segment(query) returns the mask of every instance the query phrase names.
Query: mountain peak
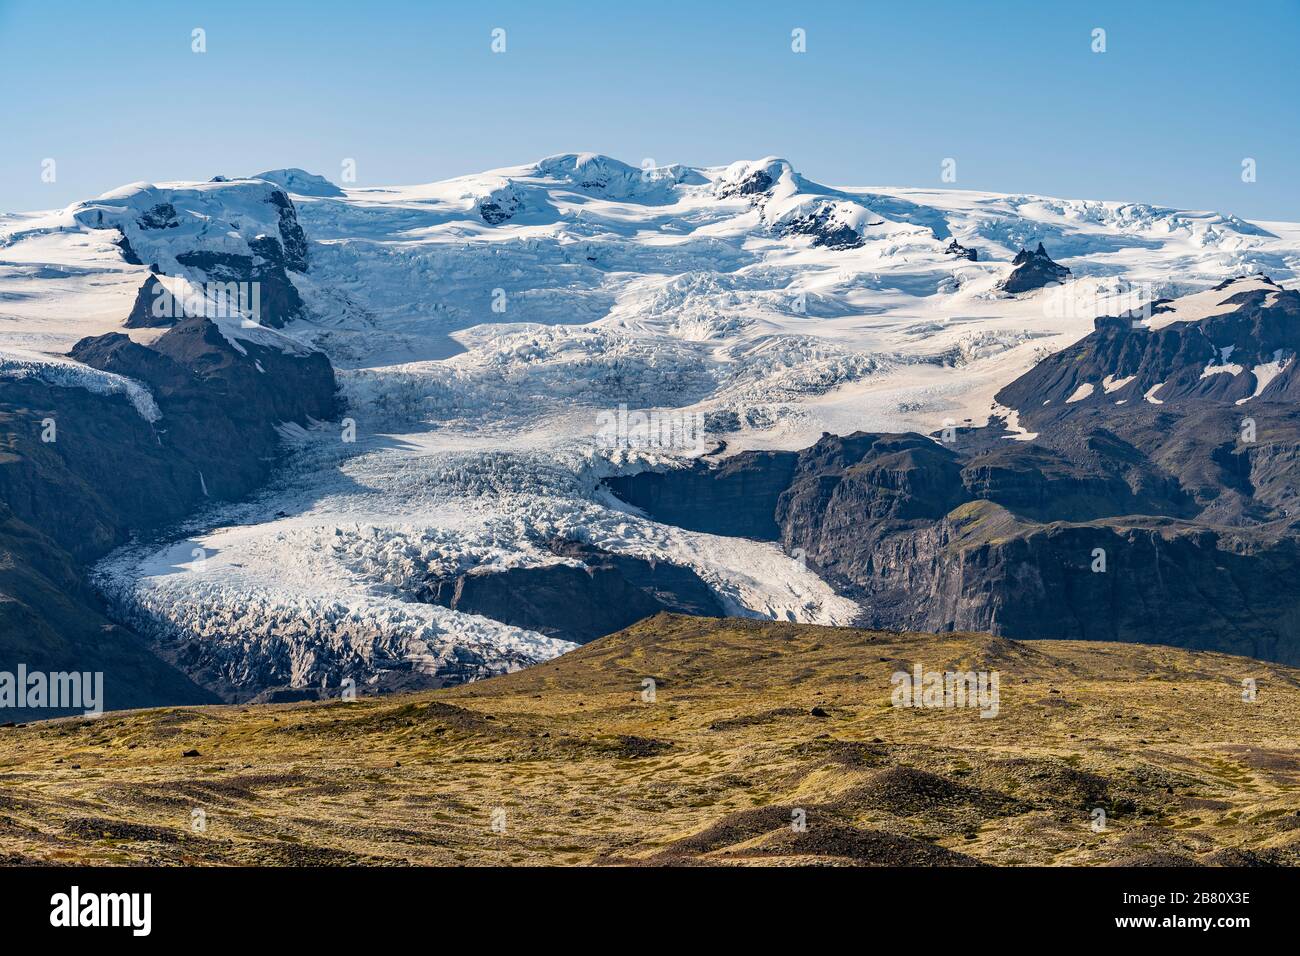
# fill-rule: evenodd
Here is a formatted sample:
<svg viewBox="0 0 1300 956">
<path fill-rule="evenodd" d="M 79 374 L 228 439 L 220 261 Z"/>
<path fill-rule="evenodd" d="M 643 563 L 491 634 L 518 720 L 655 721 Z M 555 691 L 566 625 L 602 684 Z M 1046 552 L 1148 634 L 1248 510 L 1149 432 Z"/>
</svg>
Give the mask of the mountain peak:
<svg viewBox="0 0 1300 956">
<path fill-rule="evenodd" d="M 1033 253 L 1022 247 L 1013 260 L 1013 270 L 998 286 L 1001 290 L 1014 294 L 1035 290 L 1051 284 L 1063 281 L 1071 272 L 1068 268 L 1053 261 L 1040 240 Z"/>
<path fill-rule="evenodd" d="M 324 177 L 296 167 L 259 172 L 250 178 L 272 182 L 291 194 L 312 197 L 340 197 L 346 194 L 341 188 Z"/>
</svg>

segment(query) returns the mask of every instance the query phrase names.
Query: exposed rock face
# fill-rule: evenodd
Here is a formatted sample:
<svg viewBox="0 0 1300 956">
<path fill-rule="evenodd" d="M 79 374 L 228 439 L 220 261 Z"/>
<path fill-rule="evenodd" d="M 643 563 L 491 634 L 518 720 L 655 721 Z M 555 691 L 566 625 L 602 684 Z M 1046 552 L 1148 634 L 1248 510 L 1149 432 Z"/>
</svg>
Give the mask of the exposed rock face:
<svg viewBox="0 0 1300 956">
<path fill-rule="evenodd" d="M 188 317 L 247 319 L 277 330 L 304 314 L 303 302 L 281 266 L 268 260 L 208 253 L 183 253 L 179 258 L 188 265 L 194 265 L 210 277 L 205 286 L 172 280 L 172 289 L 156 274 L 150 275 L 142 285 L 124 324 L 125 328 L 164 328 L 172 326 Z M 278 245 L 272 248 L 278 254 Z"/>
<path fill-rule="evenodd" d="M 257 254 L 270 258 L 274 255 L 273 249 L 278 246 L 283 252 L 280 262 L 286 267 L 294 271 L 303 272 L 307 271 L 308 261 L 308 244 L 304 231 L 297 219 L 295 209 L 289 197 L 282 190 L 276 190 L 271 193 L 268 201 L 278 210 L 279 230 L 280 238 L 278 242 L 270 236 L 255 237 L 250 244 Z"/>
<path fill-rule="evenodd" d="M 159 308 L 159 302 L 165 302 L 170 293 L 155 274 L 151 274 L 141 286 L 131 309 L 124 324 L 125 328 L 151 328 L 168 327 L 178 321 L 174 314 L 183 310 L 183 302 L 179 309 L 171 308 L 165 309 Z"/>
<path fill-rule="evenodd" d="M 85 565 L 136 534 L 169 525 L 211 498 L 240 498 L 266 479 L 278 451 L 277 423 L 336 418 L 338 410 L 332 367 L 320 353 L 287 351 L 249 339 L 234 344 L 207 318 L 186 318 L 146 348 L 117 333 L 80 341 L 70 354 L 86 366 L 127 376 L 149 386 L 162 417 L 150 422 L 125 395 L 105 395 L 30 379 L 0 380 L 0 670 L 12 670 L 21 662 L 30 670 L 103 670 L 106 707 L 215 701 L 215 697 L 149 652 L 141 638 L 107 621 L 98 600 L 82 582 Z M 46 421 L 56 423 L 55 441 L 42 441 Z"/>
<path fill-rule="evenodd" d="M 792 452 L 752 452 L 728 458 L 716 467 L 698 461 L 692 468 L 667 473 L 645 472 L 636 475 L 608 478 L 605 483 L 621 498 L 666 523 L 714 534 L 769 540 L 776 540 L 781 533 L 775 517 L 779 498 L 793 480 L 799 455 Z"/>
<path fill-rule="evenodd" d="M 201 251 L 179 253 L 176 260 L 190 273 L 202 276 L 205 285 L 245 284 L 249 289 L 256 283 L 258 307 L 256 318 L 261 324 L 274 328 L 282 328 L 289 322 L 302 316 L 304 307 L 300 295 L 285 271 L 289 261 L 279 243 L 270 237 L 258 237 L 249 244 L 256 254 L 247 256 L 228 253 Z"/>
<path fill-rule="evenodd" d="M 856 229 L 850 225 L 836 219 L 833 207 L 828 204 L 805 216 L 795 218 L 784 224 L 781 231 L 783 235 L 807 235 L 812 237 L 812 246 L 823 247 L 834 250 L 843 250 L 861 247 L 866 242 Z"/>
<path fill-rule="evenodd" d="M 97 597 L 84 582 L 84 564 L 124 541 L 132 521 L 148 526 L 179 518 L 191 498 L 151 428 L 126 399 L 28 381 L 0 383 L 0 584 L 0 669 L 13 674 L 21 664 L 31 671 L 104 672 L 104 706 L 111 708 L 151 704 L 215 702 L 216 698 L 155 657 L 138 636 L 109 622 Z M 22 720 L 70 712 L 58 710 L 19 711 L 4 707 L 0 720 Z M 42 423 L 48 419 L 57 423 L 57 441 L 41 442 Z"/>
<path fill-rule="evenodd" d="M 775 517 L 781 529 L 781 540 L 787 549 L 802 548 L 811 564 L 832 579 L 857 584 L 863 564 L 876 568 L 884 559 L 892 539 L 923 531 L 964 499 L 956 455 L 922 436 L 857 434 L 843 438 L 828 435 L 800 454 L 794 478 L 778 501 Z"/>
<path fill-rule="evenodd" d="M 515 210 L 505 208 L 502 204 L 491 201 L 485 201 L 479 204 L 479 214 L 488 225 L 498 225 L 511 219 Z"/>
<path fill-rule="evenodd" d="M 58 387 L 32 380 L 0 380 L 0 671 L 15 673 L 20 664 L 30 672 L 104 672 L 104 707 L 113 708 L 154 704 L 216 702 L 215 697 L 154 656 L 141 638 L 105 618 L 101 602 L 83 580 L 84 564 L 125 540 L 127 528 L 137 521 L 143 528 L 179 518 L 190 500 L 150 425 L 125 397 L 94 394 L 84 389 Z M 25 720 L 84 710 L 32 709 L 0 708 L 0 720 Z M 41 441 L 46 420 L 56 423 L 55 441 Z"/>
<path fill-rule="evenodd" d="M 1050 410 L 1067 403 L 1087 406 L 1143 403 L 1146 396 L 1162 405 L 1211 402 L 1244 404 L 1252 398 L 1293 402 L 1300 398 L 1300 368 L 1293 360 L 1300 347 L 1300 293 L 1281 289 L 1266 277 L 1253 277 L 1214 289 L 1212 310 L 1224 311 L 1195 321 L 1169 320 L 1179 312 L 1166 305 L 1148 321 L 1132 316 L 1098 318 L 1093 334 L 1047 358 L 1001 392 L 997 400 L 1034 418 L 1055 417 Z"/>
<path fill-rule="evenodd" d="M 104 673 L 102 706 L 109 709 L 175 704 L 217 703 L 216 697 L 158 658 L 139 636 L 110 622 L 104 615 L 98 598 L 83 581 L 82 569 L 71 555 L 39 530 L 15 518 L 4 501 L 0 499 L 0 669 L 13 675 L 21 664 L 30 672 Z M 61 708 L 23 708 L 0 706 L 0 721 L 23 721 L 85 711 L 85 707 Z M 11 405 L 0 402 L 0 429 Z"/>
<path fill-rule="evenodd" d="M 728 167 L 713 185 L 714 195 L 721 199 L 746 198 L 773 234 L 784 238 L 802 236 L 810 237 L 812 246 L 839 251 L 860 248 L 866 243 L 862 230 L 868 227 L 884 225 L 887 220 L 875 218 L 875 203 L 879 202 L 905 217 L 906 211 L 876 197 L 856 201 L 848 195 L 804 179 L 783 159 L 769 157 L 754 163 L 738 163 Z"/>
<path fill-rule="evenodd" d="M 508 182 L 478 198 L 477 210 L 483 221 L 489 225 L 499 225 L 515 218 L 528 209 L 527 192 L 516 183 Z"/>
<path fill-rule="evenodd" d="M 956 239 L 952 239 L 944 251 L 947 254 L 971 261 L 978 261 L 978 251 L 972 248 L 965 247 L 958 243 Z"/>
<path fill-rule="evenodd" d="M 164 415 L 156 429 L 174 464 L 188 462 L 191 488 L 200 496 L 238 498 L 266 479 L 280 441 L 275 425 L 286 422 L 302 424 L 337 418 L 338 408 L 333 371 L 326 356 L 316 351 L 293 354 L 245 339 L 237 349 L 212 320 L 189 317 L 146 348 L 117 333 L 81 340 L 69 354 L 87 365 L 133 378 L 150 386 Z"/>
<path fill-rule="evenodd" d="M 175 207 L 170 202 L 163 202 L 156 205 L 146 211 L 137 219 L 137 223 L 141 229 L 158 229 L 175 228 L 179 226 Z"/>
<path fill-rule="evenodd" d="M 143 261 L 135 251 L 128 238 L 125 233 L 120 233 L 117 239 L 113 243 L 119 250 L 125 262 L 132 265 L 145 265 Z"/>
<path fill-rule="evenodd" d="M 727 198 L 735 196 L 755 196 L 766 194 L 774 184 L 774 180 L 768 172 L 762 169 L 755 169 L 743 178 L 733 182 L 725 182 L 718 187 L 717 194 L 720 198 Z"/>
<path fill-rule="evenodd" d="M 548 548 L 558 556 L 579 561 L 581 565 L 563 564 L 501 570 L 473 570 L 456 576 L 432 579 L 419 595 L 421 599 L 463 612 L 477 614 L 577 643 L 585 643 L 663 611 L 711 617 L 723 616 L 725 610 L 706 584 L 692 570 L 673 564 L 614 554 L 576 541 L 553 541 Z"/>
<path fill-rule="evenodd" d="M 846 591 L 861 598 L 872 625 L 929 631 L 985 630 L 1015 638 L 1071 638 L 1169 644 L 1300 663 L 1300 591 L 1277 584 L 1300 576 L 1300 418 L 1282 356 L 1295 354 L 1300 295 L 1255 283 L 1221 290 L 1228 312 L 1156 330 L 1134 329 L 1131 318 L 1098 320 L 1096 331 L 1074 346 L 1045 360 L 998 395 L 998 401 L 1019 411 L 1019 424 L 1033 435 L 1018 441 L 999 424 L 961 431 L 951 444 L 916 434 L 828 436 L 791 458 L 771 453 L 740 454 L 722 464 L 610 480 L 614 492 L 661 520 L 712 533 L 744 533 L 804 551 L 811 566 Z M 1242 369 L 1210 375 L 1224 383 L 1202 384 L 1205 365 L 1220 361 L 1229 342 L 1241 349 Z M 1161 406 L 1141 397 L 1150 382 L 1167 381 L 1171 399 Z M 1089 382 L 1097 383 L 1090 399 L 1067 400 Z M 1271 383 L 1256 393 L 1259 378 L 1269 373 Z M 1103 387 L 1132 376 L 1120 389 Z"/>
<path fill-rule="evenodd" d="M 1053 261 L 1048 255 L 1041 241 L 1036 250 L 1032 252 L 1022 248 L 1013 261 L 1013 268 L 1009 275 L 1000 283 L 999 288 L 1013 294 L 1017 294 L 1041 288 L 1050 284 L 1062 282 L 1071 273 L 1068 268 Z"/>
</svg>

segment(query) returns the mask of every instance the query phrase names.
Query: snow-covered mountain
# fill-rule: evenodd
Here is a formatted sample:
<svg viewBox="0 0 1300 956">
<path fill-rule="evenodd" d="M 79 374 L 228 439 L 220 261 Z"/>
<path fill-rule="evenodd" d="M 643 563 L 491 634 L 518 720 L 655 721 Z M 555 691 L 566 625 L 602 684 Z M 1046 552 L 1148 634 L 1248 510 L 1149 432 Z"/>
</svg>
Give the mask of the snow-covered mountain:
<svg viewBox="0 0 1300 956">
<path fill-rule="evenodd" d="M 467 573 L 579 563 L 546 543 L 574 539 L 612 553 L 689 567 L 731 613 L 842 624 L 859 612 L 800 560 L 770 542 L 692 532 L 653 521 L 608 495 L 600 480 L 706 452 L 804 448 L 826 431 L 921 431 L 987 420 L 995 393 L 1045 357 L 1091 332 L 1094 318 L 1208 289 L 1232 276 L 1261 272 L 1286 285 L 1300 268 L 1300 226 L 1134 204 L 944 190 L 820 186 L 775 157 L 714 168 L 636 167 L 596 154 L 572 154 L 411 188 L 343 188 L 296 168 L 204 183 L 136 184 L 60 211 L 0 217 L 0 376 L 41 374 L 75 385 L 65 354 L 83 337 L 117 331 L 147 345 L 168 325 L 125 328 L 128 316 L 173 291 L 255 282 L 263 295 L 261 315 L 214 318 L 231 342 L 326 354 L 336 369 L 349 420 L 282 429 L 292 451 L 272 482 L 250 501 L 211 507 L 167 541 L 142 542 L 109 556 L 95 575 L 117 616 L 167 649 L 167 656 L 229 698 L 244 699 L 272 686 L 335 686 L 347 675 L 385 687 L 464 679 L 554 656 L 570 643 L 421 599 L 428 582 Z M 1002 288 L 1017 254 L 1040 243 L 1065 283 L 1013 294 Z M 127 392 L 147 410 L 139 384 L 86 369 L 85 386 Z"/>
</svg>

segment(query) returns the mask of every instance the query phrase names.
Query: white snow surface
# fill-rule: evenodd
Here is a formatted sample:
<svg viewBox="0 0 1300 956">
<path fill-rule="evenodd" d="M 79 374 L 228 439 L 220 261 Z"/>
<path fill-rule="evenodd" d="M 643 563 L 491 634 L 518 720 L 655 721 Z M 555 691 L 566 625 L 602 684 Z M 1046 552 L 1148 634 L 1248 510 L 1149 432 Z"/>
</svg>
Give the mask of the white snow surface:
<svg viewBox="0 0 1300 956">
<path fill-rule="evenodd" d="M 233 660 L 270 636 L 290 645 L 294 685 L 319 683 L 324 662 L 352 661 L 376 674 L 403 661 L 435 681 L 440 662 L 467 648 L 492 672 L 546 659 L 570 646 L 535 633 L 420 603 L 410 593 L 429 574 L 475 567 L 555 563 L 535 542 L 551 533 L 578 537 L 614 551 L 676 561 L 695 568 L 734 613 L 831 624 L 850 623 L 859 609 L 774 545 L 690 533 L 648 520 L 603 492 L 598 481 L 607 474 L 680 464 L 700 448 L 613 448 L 595 441 L 599 416 L 626 408 L 709 422 L 708 447 L 725 438 L 728 450 L 804 448 L 824 432 L 937 430 L 952 422 L 985 423 L 996 391 L 1044 357 L 1090 332 L 1095 316 L 1125 312 L 1140 298 L 1204 297 L 1151 319 L 1152 327 L 1211 312 L 1232 292 L 1205 292 L 1226 278 L 1261 271 L 1284 283 L 1300 270 L 1300 223 L 1249 223 L 1233 216 L 1144 205 L 938 189 L 822 186 L 777 157 L 713 168 L 635 166 L 594 154 L 573 153 L 451 180 L 408 187 L 341 188 L 296 168 L 225 182 L 132 185 L 62 211 L 0 216 L 0 348 L 53 364 L 81 336 L 119 330 L 147 269 L 125 264 L 113 242 L 121 225 L 143 259 L 176 276 L 175 255 L 191 247 L 246 252 L 249 239 L 277 228 L 266 190 L 284 187 L 311 242 L 308 273 L 291 275 L 311 314 L 276 334 L 328 353 L 338 372 L 358 440 L 346 444 L 337 425 L 284 429 L 294 447 L 275 482 L 252 500 L 200 515 L 169 544 L 121 550 L 100 565 L 98 579 L 122 615 L 164 641 L 186 636 L 227 644 Z M 1040 242 L 1073 272 L 1066 285 L 1013 298 L 995 288 L 1020 246 Z M 858 248 L 833 250 L 782 229 L 819 212 L 862 236 Z M 133 218 L 164 201 L 190 213 L 178 228 L 131 232 Z M 976 263 L 943 254 L 953 238 L 980 253 Z M 1017 440 L 1031 440 L 1011 410 L 998 410 Z M 737 191 L 758 172 L 772 185 L 757 195 Z M 145 342 L 158 330 L 129 330 Z"/>
<path fill-rule="evenodd" d="M 1251 396 L 1237 400 L 1235 404 L 1240 405 L 1248 402 L 1262 393 L 1268 386 L 1290 363 L 1294 356 L 1286 353 L 1283 349 L 1277 349 L 1274 353 L 1270 362 L 1257 364 L 1251 370 L 1255 377 L 1255 386 Z"/>
<path fill-rule="evenodd" d="M 240 255 L 251 255 L 249 240 L 265 235 L 280 238 L 279 209 L 267 200 L 278 187 L 266 180 L 219 180 L 205 183 L 135 183 L 109 192 L 94 200 L 73 204 L 62 214 L 68 226 L 91 232 L 120 229 L 142 262 L 158 265 L 166 274 L 181 274 L 186 270 L 176 261 L 175 254 L 196 249 Z M 172 225 L 161 228 L 145 228 L 141 220 L 151 211 L 169 205 L 176 215 Z"/>
<path fill-rule="evenodd" d="M 286 168 L 258 173 L 251 178 L 272 182 L 288 192 L 299 195 L 336 197 L 345 195 L 340 188 L 325 178 L 298 168 Z"/>
<path fill-rule="evenodd" d="M 1078 387 L 1066 400 L 1066 404 L 1078 402 L 1085 399 L 1093 394 L 1095 387 L 1092 383 L 1085 382 Z"/>
</svg>

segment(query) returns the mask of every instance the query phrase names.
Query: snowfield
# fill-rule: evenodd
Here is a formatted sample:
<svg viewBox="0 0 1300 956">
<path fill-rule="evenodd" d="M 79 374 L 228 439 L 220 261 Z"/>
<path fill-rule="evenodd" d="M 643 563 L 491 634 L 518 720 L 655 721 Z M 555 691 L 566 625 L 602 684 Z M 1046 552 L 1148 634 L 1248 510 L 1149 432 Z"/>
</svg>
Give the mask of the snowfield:
<svg viewBox="0 0 1300 956">
<path fill-rule="evenodd" d="M 180 283 L 193 279 L 176 255 L 195 250 L 245 255 L 284 223 L 267 191 L 288 191 L 307 242 L 305 270 L 291 273 L 307 314 L 280 331 L 232 328 L 230 334 L 324 350 L 334 363 L 356 435 L 339 423 L 284 431 L 292 448 L 276 481 L 251 501 L 215 508 L 165 541 L 125 548 L 102 563 L 95 577 L 121 618 L 156 639 L 165 656 L 186 642 L 202 641 L 204 682 L 237 700 L 268 686 L 333 686 L 343 673 L 360 673 L 375 687 L 407 687 L 485 676 L 563 653 L 568 643 L 414 600 L 423 579 L 476 567 L 518 567 L 558 562 L 539 542 L 560 534 L 616 552 L 688 564 L 734 613 L 828 624 L 850 623 L 859 609 L 774 545 L 691 533 L 648 521 L 601 490 L 606 475 L 680 463 L 705 451 L 805 447 L 824 432 L 935 430 L 997 414 L 1018 431 L 1016 409 L 994 409 L 992 395 L 1042 357 L 1086 335 L 1095 317 L 1207 289 L 1231 276 L 1261 271 L 1286 284 L 1300 268 L 1300 223 L 1249 223 L 1232 216 L 1143 205 L 945 190 L 825 187 L 773 158 L 716 168 L 640 168 L 592 154 L 569 154 L 473 176 L 412 187 L 342 188 L 301 170 L 278 170 L 247 180 L 131 186 L 61 211 L 0 217 L 0 374 L 43 374 L 71 386 L 127 391 L 147 418 L 152 400 L 138 384 L 79 369 L 59 356 L 82 336 L 120 330 L 145 343 L 159 330 L 121 328 L 149 268 L 126 263 L 118 239 Z M 705 425 L 700 441 L 660 448 L 598 439 L 601 423 L 622 408 Z M 1072 273 L 1066 285 L 1012 297 L 995 289 L 1021 246 L 1039 243 Z M 944 252 L 953 240 L 978 254 L 976 262 Z M 1152 325 L 1183 317 L 1160 312 Z"/>
</svg>

